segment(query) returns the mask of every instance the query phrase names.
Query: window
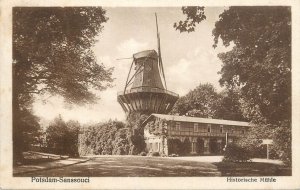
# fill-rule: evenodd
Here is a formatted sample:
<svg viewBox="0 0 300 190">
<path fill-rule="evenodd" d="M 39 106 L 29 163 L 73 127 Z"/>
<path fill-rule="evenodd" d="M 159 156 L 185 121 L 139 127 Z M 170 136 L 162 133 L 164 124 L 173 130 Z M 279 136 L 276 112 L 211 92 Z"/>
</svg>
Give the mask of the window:
<svg viewBox="0 0 300 190">
<path fill-rule="evenodd" d="M 197 125 L 199 125 L 199 131 L 202 133 L 206 132 L 207 129 L 206 128 L 207 126 L 205 124 L 201 123 Z"/>
<path fill-rule="evenodd" d="M 176 130 L 179 131 L 180 131 L 180 122 L 176 122 Z"/>
<path fill-rule="evenodd" d="M 198 123 L 194 123 L 194 132 L 198 132 Z"/>
<path fill-rule="evenodd" d="M 207 128 L 207 132 L 210 133 L 211 131 L 211 124 L 208 124 Z"/>
<path fill-rule="evenodd" d="M 220 125 L 220 133 L 223 133 L 223 125 Z"/>
</svg>

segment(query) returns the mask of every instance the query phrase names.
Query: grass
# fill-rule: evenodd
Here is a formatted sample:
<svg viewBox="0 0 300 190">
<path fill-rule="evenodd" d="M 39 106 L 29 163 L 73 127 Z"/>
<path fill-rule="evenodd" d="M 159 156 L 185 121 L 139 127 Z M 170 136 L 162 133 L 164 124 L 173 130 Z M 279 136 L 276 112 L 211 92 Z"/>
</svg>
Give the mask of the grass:
<svg viewBox="0 0 300 190">
<path fill-rule="evenodd" d="M 103 157 L 98 157 L 87 162 L 62 168 L 55 169 L 35 172 L 22 175 L 23 176 L 74 176 L 111 177 L 172 177 L 211 176 L 267 176 L 290 175 L 290 170 L 282 170 L 282 166 L 273 164 L 263 163 L 225 163 L 221 162 L 217 163 L 212 163 L 191 161 L 177 160 L 167 158 L 155 157 L 124 156 L 123 156 L 107 156 Z M 281 171 L 286 171 L 285 173 Z"/>
<path fill-rule="evenodd" d="M 291 176 L 291 168 L 279 165 L 267 163 L 247 162 L 241 163 L 223 162 L 220 162 L 216 163 L 212 163 L 217 166 L 218 170 L 221 172 L 221 176 Z"/>
<path fill-rule="evenodd" d="M 37 154 L 32 152 L 24 152 L 23 154 L 24 158 L 22 164 L 25 165 L 33 165 L 48 162 L 54 161 L 62 159 L 66 159 L 64 158 L 63 158 L 58 155 L 44 154 L 46 155 L 41 154 Z"/>
</svg>

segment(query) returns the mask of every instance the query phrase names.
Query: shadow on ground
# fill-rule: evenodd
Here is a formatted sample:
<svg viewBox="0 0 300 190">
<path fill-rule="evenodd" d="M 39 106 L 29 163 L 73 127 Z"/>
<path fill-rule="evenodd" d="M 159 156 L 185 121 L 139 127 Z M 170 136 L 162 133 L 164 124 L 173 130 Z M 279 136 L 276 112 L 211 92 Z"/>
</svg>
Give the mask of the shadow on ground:
<svg viewBox="0 0 300 190">
<path fill-rule="evenodd" d="M 199 176 L 275 176 L 282 175 L 281 170 L 279 165 L 264 163 L 213 163 L 177 160 L 167 158 L 145 157 L 123 157 L 103 157 L 95 158 L 87 162 L 66 167 L 23 174 L 17 175 L 15 176 L 54 176 L 58 177 L 63 176 L 67 177 L 75 176 L 88 177 L 86 176 L 95 177 L 168 177 L 173 177 L 178 176 L 184 177 Z"/>
<path fill-rule="evenodd" d="M 220 171 L 221 172 L 221 176 L 291 176 L 291 168 L 276 164 L 267 163 L 247 162 L 240 163 L 226 162 L 220 162 L 216 163 L 212 163 L 217 166 L 219 172 Z"/>
</svg>

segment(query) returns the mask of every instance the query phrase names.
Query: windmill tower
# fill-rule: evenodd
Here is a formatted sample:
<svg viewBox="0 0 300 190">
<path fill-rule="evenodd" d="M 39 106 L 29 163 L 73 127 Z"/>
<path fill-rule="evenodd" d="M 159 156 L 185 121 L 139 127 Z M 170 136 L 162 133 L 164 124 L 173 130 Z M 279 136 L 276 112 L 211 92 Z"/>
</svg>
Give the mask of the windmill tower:
<svg viewBox="0 0 300 190">
<path fill-rule="evenodd" d="M 118 96 L 117 99 L 124 111 L 128 114 L 132 112 L 149 113 L 168 113 L 172 108 L 179 97 L 179 95 L 173 92 L 167 90 L 167 88 L 163 66 L 161 55 L 160 42 L 160 36 L 158 30 L 157 17 L 155 13 L 156 20 L 157 38 L 158 49 L 158 53 L 154 50 L 147 50 L 133 54 L 133 58 L 127 78 L 125 85 L 124 91 L 118 92 Z"/>
</svg>

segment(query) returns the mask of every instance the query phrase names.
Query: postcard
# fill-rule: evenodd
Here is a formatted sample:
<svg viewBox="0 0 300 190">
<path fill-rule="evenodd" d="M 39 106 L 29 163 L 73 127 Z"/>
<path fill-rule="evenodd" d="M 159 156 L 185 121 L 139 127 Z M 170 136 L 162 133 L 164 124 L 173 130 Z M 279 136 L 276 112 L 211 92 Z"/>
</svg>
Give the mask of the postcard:
<svg viewBox="0 0 300 190">
<path fill-rule="evenodd" d="M 299 189 L 299 122 L 299 65 L 300 3 L 296 1 L 212 1 L 150 1 L 144 2 L 136 0 L 132 1 L 34 1 L 1 1 L 1 92 L 0 189 Z"/>
</svg>

